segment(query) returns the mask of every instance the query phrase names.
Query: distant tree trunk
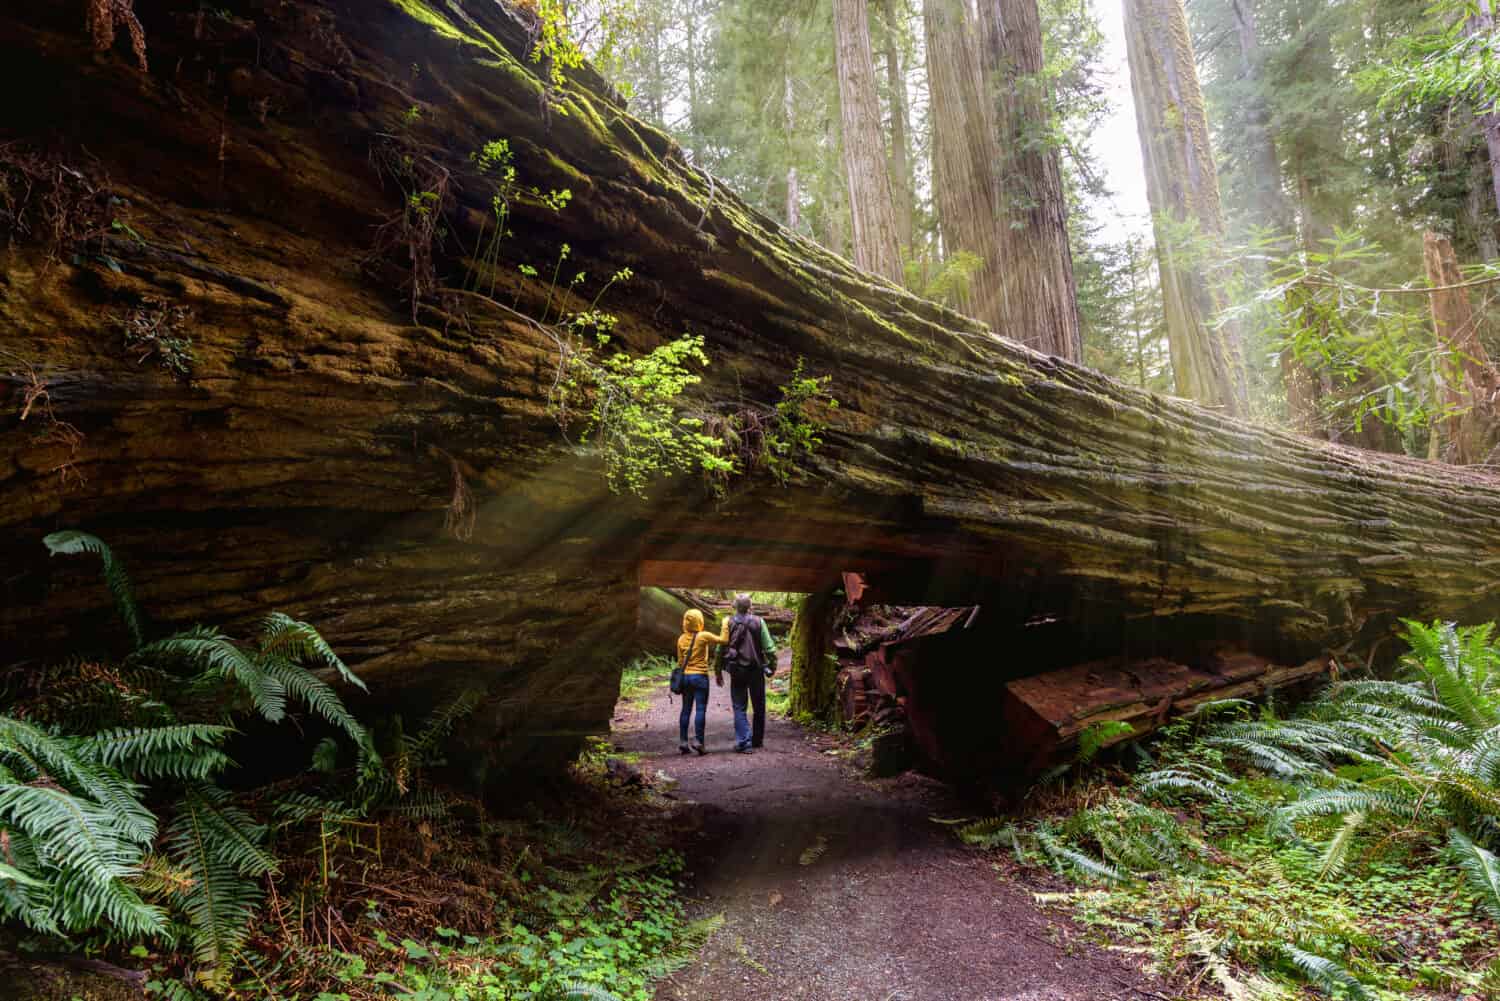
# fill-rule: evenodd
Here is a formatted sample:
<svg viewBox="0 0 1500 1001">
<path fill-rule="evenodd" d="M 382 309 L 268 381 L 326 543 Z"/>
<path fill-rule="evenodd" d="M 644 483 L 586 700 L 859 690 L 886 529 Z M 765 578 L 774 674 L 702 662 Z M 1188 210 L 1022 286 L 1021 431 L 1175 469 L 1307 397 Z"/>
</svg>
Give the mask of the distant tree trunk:
<svg viewBox="0 0 1500 1001">
<path fill-rule="evenodd" d="M 800 185 L 794 153 L 794 144 L 796 124 L 794 83 L 790 65 L 785 65 L 783 75 L 783 108 L 784 136 L 787 158 L 785 210 L 786 227 L 794 232 L 800 228 Z"/>
<path fill-rule="evenodd" d="M 1489 160 L 1491 193 L 1495 201 L 1497 212 L 1500 212 L 1500 104 L 1491 99 L 1488 107 L 1477 118 L 1484 133 Z M 1493 13 L 1490 0 L 1477 0 L 1477 15 L 1469 21 L 1468 27 L 1471 34 L 1485 33 L 1491 35 L 1494 31 Z"/>
<path fill-rule="evenodd" d="M 967 13 L 965 0 L 925 0 L 923 7 L 932 130 L 933 191 L 945 256 L 951 260 L 960 250 L 977 258 L 977 268 L 969 275 L 967 294 L 961 303 L 963 310 L 998 333 L 1010 333 L 1001 301 L 999 282 L 1003 267 L 997 229 L 999 213 L 993 105 L 984 97 L 975 28 Z"/>
<path fill-rule="evenodd" d="M 1424 233 L 1423 256 L 1429 286 L 1434 289 L 1429 296 L 1435 337 L 1439 348 L 1446 356 L 1439 363 L 1446 405 L 1452 413 L 1444 423 L 1444 436 L 1447 440 L 1446 460 L 1455 464 L 1467 464 L 1484 459 L 1489 451 L 1493 436 L 1489 401 L 1496 388 L 1497 374 L 1478 335 L 1476 320 L 1467 288 L 1453 288 L 1464 281 L 1451 242 L 1445 237 L 1430 230 Z"/>
<path fill-rule="evenodd" d="M 683 17 L 684 39 L 684 62 L 687 86 L 688 107 L 687 127 L 684 131 L 691 137 L 697 137 L 701 118 L 699 103 L 698 68 L 699 49 L 698 44 L 699 19 L 698 3 L 694 0 L 690 0 L 685 6 Z"/>
<path fill-rule="evenodd" d="M 817 718 L 826 718 L 836 707 L 836 681 L 837 667 L 832 656 L 832 631 L 833 617 L 839 606 L 830 590 L 806 595 L 798 610 L 789 639 L 792 654 L 788 710 L 794 716 L 807 714 Z"/>
<path fill-rule="evenodd" d="M 1270 114 L 1264 94 L 1264 75 L 1252 0 L 1229 0 L 1241 59 L 1241 68 L 1247 96 L 1239 117 L 1246 131 L 1246 147 L 1251 151 L 1252 207 L 1258 223 L 1270 227 L 1278 235 L 1290 235 L 1293 225 L 1293 216 L 1282 186 L 1281 165 L 1270 123 Z"/>
<path fill-rule="evenodd" d="M 898 230 L 881 126 L 868 21 L 867 0 L 833 0 L 837 71 L 840 95 L 843 157 L 853 239 L 853 260 L 858 266 L 900 284 L 902 272 Z"/>
<path fill-rule="evenodd" d="M 1001 299 L 1010 335 L 1043 352 L 1076 361 L 1082 356 L 1082 341 L 1067 224 L 1067 208 L 1057 148 L 1044 138 L 1052 111 L 1044 80 L 1041 22 L 1036 0 L 979 0 L 980 56 L 986 96 L 995 107 L 1000 213 L 996 220 L 1001 248 Z"/>
<path fill-rule="evenodd" d="M 1208 270 L 1221 250 L 1223 231 L 1222 212 L 1206 117 L 1182 0 L 1126 0 L 1124 7 L 1125 36 L 1139 134 L 1154 225 L 1166 323 L 1177 394 L 1217 407 L 1234 417 L 1245 414 L 1246 387 L 1236 331 L 1212 325 L 1225 303 L 1222 293 L 1210 282 Z"/>
<path fill-rule="evenodd" d="M 905 72 L 900 59 L 897 32 L 899 25 L 896 15 L 895 0 L 884 0 L 882 9 L 885 28 L 884 58 L 890 109 L 891 179 L 899 242 L 904 255 L 909 255 L 914 244 L 914 190 L 910 156 L 910 113 L 907 100 Z"/>
</svg>

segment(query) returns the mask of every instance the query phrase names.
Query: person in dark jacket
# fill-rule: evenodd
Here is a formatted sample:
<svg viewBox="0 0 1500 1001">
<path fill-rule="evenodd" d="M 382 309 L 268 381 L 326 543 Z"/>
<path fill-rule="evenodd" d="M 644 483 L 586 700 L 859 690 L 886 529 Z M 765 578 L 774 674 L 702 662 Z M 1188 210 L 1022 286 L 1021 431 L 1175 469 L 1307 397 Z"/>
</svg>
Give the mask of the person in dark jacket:
<svg viewBox="0 0 1500 1001">
<path fill-rule="evenodd" d="M 725 642 L 721 648 L 715 671 L 717 685 L 723 686 L 723 673 L 727 670 L 731 677 L 731 702 L 733 710 L 737 752 L 748 753 L 763 745 L 766 713 L 765 698 L 765 682 L 775 671 L 776 648 L 764 619 L 751 613 L 752 602 L 747 594 L 738 594 L 734 601 L 735 614 L 725 624 L 723 632 Z M 753 708 L 753 722 L 747 718 L 747 700 Z"/>
</svg>

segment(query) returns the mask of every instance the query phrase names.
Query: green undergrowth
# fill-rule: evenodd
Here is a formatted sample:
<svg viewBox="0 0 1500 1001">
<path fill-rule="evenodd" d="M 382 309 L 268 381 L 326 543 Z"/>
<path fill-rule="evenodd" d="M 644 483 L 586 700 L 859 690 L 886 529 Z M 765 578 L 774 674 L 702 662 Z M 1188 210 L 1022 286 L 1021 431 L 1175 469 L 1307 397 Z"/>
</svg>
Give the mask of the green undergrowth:
<svg viewBox="0 0 1500 1001">
<path fill-rule="evenodd" d="M 1034 791 L 1027 820 L 996 818 L 958 827 L 962 841 L 1012 856 L 1027 870 L 1050 869 L 1080 888 L 1037 895 L 1094 931 L 1100 941 L 1149 953 L 1164 976 L 1204 995 L 1261 1001 L 1318 996 L 1352 999 L 1500 998 L 1500 663 L 1490 629 L 1408 623 L 1409 652 L 1396 680 L 1345 678 L 1288 717 L 1238 700 L 1217 703 L 1166 727 L 1135 772 L 1094 773 L 1071 788 L 1053 785 Z"/>
<path fill-rule="evenodd" d="M 675 663 L 671 657 L 664 655 L 642 655 L 629 662 L 621 674 L 619 705 L 639 710 L 649 708 L 651 698 L 665 690 Z"/>
<path fill-rule="evenodd" d="M 275 1001 L 360 1001 L 397 996 L 434 1001 L 545 1001 L 566 998 L 648 1001 L 652 983 L 693 959 L 718 921 L 687 922 L 679 898 L 681 822 L 673 804 L 649 790 L 618 785 L 601 743 L 590 744 L 562 782 L 505 806 L 505 816 L 441 783 L 449 737 L 483 700 L 478 692 L 461 692 L 409 726 L 393 712 L 357 719 L 340 693 L 365 687 L 310 624 L 273 612 L 245 639 L 201 626 L 156 639 L 149 612 L 137 604 L 123 565 L 104 541 L 68 530 L 45 540 L 57 556 L 99 564 L 122 626 L 117 640 L 60 665 L 27 665 L 0 678 L 0 949 L 67 972 L 48 957 L 67 955 L 146 972 L 146 996 L 177 1001 L 254 998 Z"/>
</svg>

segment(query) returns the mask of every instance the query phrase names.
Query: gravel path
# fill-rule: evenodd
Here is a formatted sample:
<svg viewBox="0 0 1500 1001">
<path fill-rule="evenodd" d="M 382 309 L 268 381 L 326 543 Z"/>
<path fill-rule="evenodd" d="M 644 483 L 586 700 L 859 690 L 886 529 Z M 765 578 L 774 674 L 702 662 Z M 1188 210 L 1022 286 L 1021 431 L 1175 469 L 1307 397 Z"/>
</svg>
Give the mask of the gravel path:
<svg viewBox="0 0 1500 1001">
<path fill-rule="evenodd" d="M 1038 911 L 1025 888 L 1001 880 L 984 855 L 964 849 L 932 816 L 956 817 L 960 810 L 938 785 L 916 776 L 874 782 L 853 777 L 832 753 L 833 741 L 775 717 L 768 724 L 766 747 L 749 756 L 734 754 L 728 687 L 713 689 L 709 709 L 707 755 L 682 757 L 677 750 L 678 703 L 666 693 L 665 680 L 646 708 L 623 709 L 616 721 L 616 743 L 642 755 L 643 770 L 662 770 L 679 781 L 676 796 L 702 804 L 702 836 L 684 836 L 689 871 L 695 876 L 693 914 L 723 913 L 725 920 L 696 963 L 659 987 L 657 1001 L 1034 1001 L 1171 998 L 1125 957 L 1087 943 L 1079 930 Z"/>
</svg>

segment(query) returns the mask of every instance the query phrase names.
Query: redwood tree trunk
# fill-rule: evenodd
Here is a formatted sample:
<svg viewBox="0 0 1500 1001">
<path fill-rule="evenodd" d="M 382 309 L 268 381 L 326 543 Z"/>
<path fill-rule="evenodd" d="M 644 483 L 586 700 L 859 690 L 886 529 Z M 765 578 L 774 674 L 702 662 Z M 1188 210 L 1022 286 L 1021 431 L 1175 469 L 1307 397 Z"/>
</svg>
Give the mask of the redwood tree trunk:
<svg viewBox="0 0 1500 1001">
<path fill-rule="evenodd" d="M 963 311 L 999 332 L 1007 330 L 1006 315 L 1002 305 L 1000 283 L 1004 268 L 996 223 L 999 216 L 998 176 L 991 137 L 995 134 L 994 113 L 983 87 L 975 24 L 968 14 L 964 0 L 925 0 L 923 7 L 932 126 L 933 189 L 945 257 L 952 260 L 960 251 L 974 256 L 975 263 L 962 304 Z"/>
<path fill-rule="evenodd" d="M 856 264 L 899 285 L 903 278 L 898 227 L 886 159 L 868 23 L 867 0 L 834 0 L 836 59 L 840 95 L 843 157 L 853 237 L 853 257 Z"/>
<path fill-rule="evenodd" d="M 1431 287 L 1430 302 L 1435 338 L 1440 351 L 1438 376 L 1442 379 L 1446 404 L 1452 415 L 1444 422 L 1444 435 L 1447 439 L 1446 460 L 1461 465 L 1485 459 L 1492 438 L 1489 400 L 1496 387 L 1496 372 L 1480 339 L 1468 289 L 1456 287 L 1464 281 L 1450 240 L 1430 230 L 1424 233 L 1423 257 L 1428 281 Z"/>
<path fill-rule="evenodd" d="M 1036 0 L 981 0 L 978 7 L 985 92 L 996 108 L 996 155 L 999 171 L 1000 214 L 995 221 L 1002 249 L 1001 300 L 1005 314 L 1004 325 L 994 328 L 1041 351 L 1074 361 L 1082 358 L 1082 344 L 1067 222 L 1067 208 L 1057 148 L 1045 139 L 1052 106 L 1044 83 L 1041 23 Z"/>
<path fill-rule="evenodd" d="M 1222 210 L 1206 118 L 1186 17 L 1181 0 L 1126 0 L 1124 7 L 1125 34 L 1138 129 L 1155 232 L 1170 351 L 1178 394 L 1238 416 L 1246 409 L 1246 388 L 1237 335 L 1232 326 L 1213 326 L 1226 302 L 1208 274 L 1221 250 L 1223 231 Z"/>
<path fill-rule="evenodd" d="M 911 129 L 904 68 L 901 62 L 897 36 L 898 22 L 895 9 L 895 0 L 883 0 L 883 17 L 885 28 L 884 58 L 890 111 L 891 178 L 900 247 L 904 255 L 909 255 L 914 244 L 914 193 L 910 146 Z"/>
</svg>

